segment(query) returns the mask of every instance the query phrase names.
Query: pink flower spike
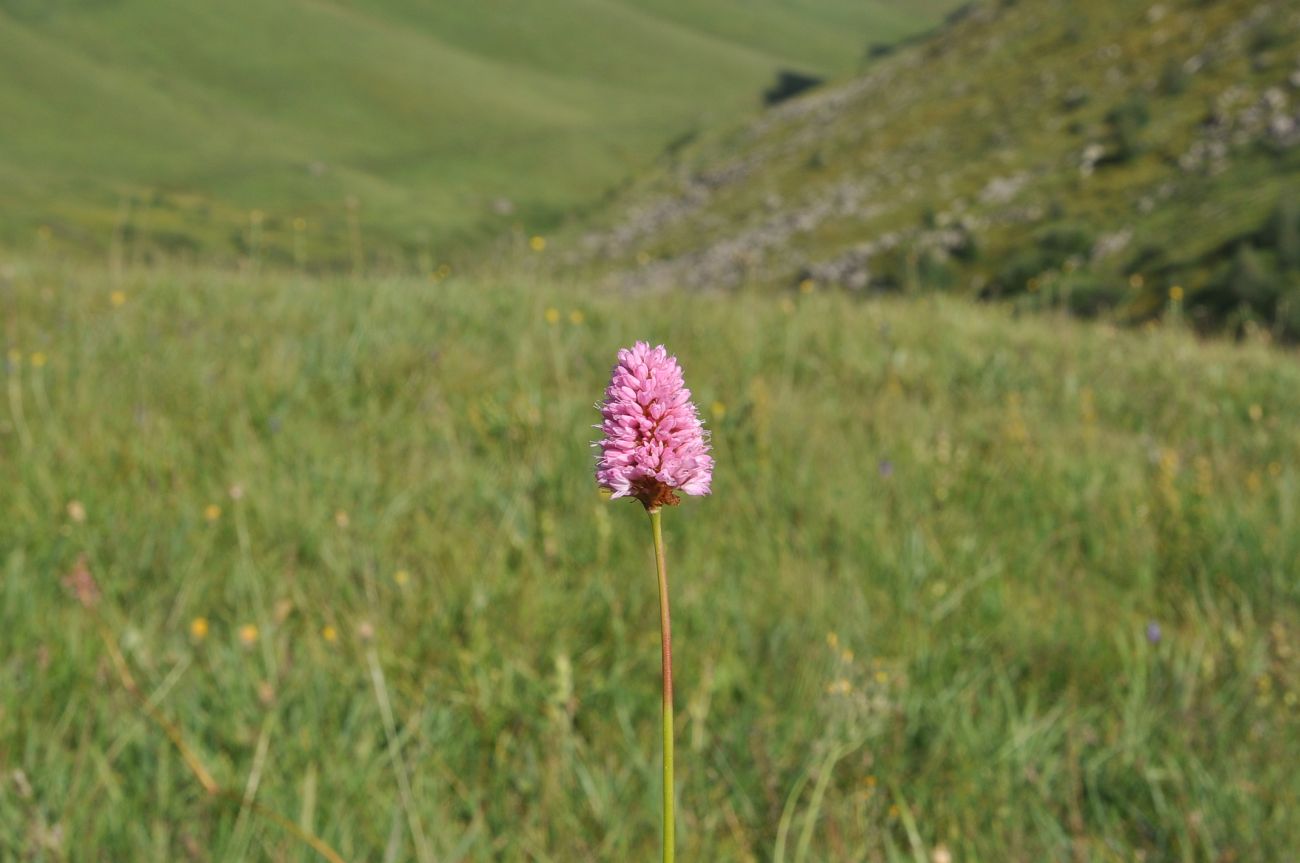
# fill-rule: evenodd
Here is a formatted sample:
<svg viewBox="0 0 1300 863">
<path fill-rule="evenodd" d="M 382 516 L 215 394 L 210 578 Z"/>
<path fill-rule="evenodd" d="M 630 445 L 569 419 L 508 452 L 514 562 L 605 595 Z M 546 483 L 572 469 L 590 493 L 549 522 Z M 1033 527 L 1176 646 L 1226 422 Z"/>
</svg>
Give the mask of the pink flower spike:
<svg viewBox="0 0 1300 863">
<path fill-rule="evenodd" d="M 675 356 L 670 356 L 662 345 L 652 349 L 646 342 L 637 342 L 633 347 L 618 351 L 618 363 L 613 369 L 601 409 L 603 439 L 595 445 L 601 449 L 595 476 L 600 486 L 612 492 L 611 498 L 636 497 L 649 511 L 680 502 L 676 492 L 692 495 L 709 495 L 713 465 L 708 439 Z"/>
</svg>

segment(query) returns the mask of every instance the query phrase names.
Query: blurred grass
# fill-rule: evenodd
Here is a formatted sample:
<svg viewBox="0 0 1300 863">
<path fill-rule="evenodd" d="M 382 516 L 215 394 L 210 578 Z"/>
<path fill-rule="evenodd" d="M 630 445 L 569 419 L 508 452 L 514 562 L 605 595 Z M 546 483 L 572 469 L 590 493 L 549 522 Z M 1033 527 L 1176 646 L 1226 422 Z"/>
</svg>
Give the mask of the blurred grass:
<svg viewBox="0 0 1300 863">
<path fill-rule="evenodd" d="M 82 553 L 105 593 L 103 610 L 143 686 L 229 788 L 243 789 L 261 748 L 260 802 L 317 832 L 350 859 L 412 859 L 411 823 L 419 823 L 437 860 L 649 860 L 657 848 L 657 639 L 648 529 L 638 507 L 602 501 L 591 478 L 594 407 L 616 348 L 638 337 L 666 342 L 680 357 L 715 436 L 716 492 L 665 517 L 678 649 L 679 831 L 683 860 L 921 860 L 942 846 L 958 860 L 1282 860 L 1296 847 L 1300 517 L 1297 513 L 1300 371 L 1294 355 L 1253 344 L 1200 343 L 1174 325 L 1138 335 L 940 298 L 863 302 L 840 296 L 603 295 L 524 274 L 431 282 L 235 278 L 206 270 L 131 271 L 119 285 L 94 270 L 21 263 L 0 281 L 7 365 L 0 447 L 0 858 L 41 860 L 311 859 L 289 836 L 204 799 L 168 742 L 117 688 L 91 622 L 59 584 Z M 404 812 L 366 657 L 373 646 L 387 683 L 414 811 Z"/>
</svg>

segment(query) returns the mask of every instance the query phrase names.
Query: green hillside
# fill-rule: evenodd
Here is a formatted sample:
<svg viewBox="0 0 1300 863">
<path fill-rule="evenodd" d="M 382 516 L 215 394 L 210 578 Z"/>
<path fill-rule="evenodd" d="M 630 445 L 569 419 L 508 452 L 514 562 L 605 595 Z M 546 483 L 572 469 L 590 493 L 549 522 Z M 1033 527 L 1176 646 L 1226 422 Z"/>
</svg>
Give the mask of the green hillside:
<svg viewBox="0 0 1300 863">
<path fill-rule="evenodd" d="M 418 251 L 442 257 L 451 239 L 519 223 L 532 231 L 562 210 L 588 203 L 636 170 L 673 138 L 752 108 L 779 67 L 833 75 L 853 69 L 868 42 L 894 39 L 933 23 L 945 3 L 906 3 L 899 0 L 690 0 L 495 0 L 489 3 L 423 3 L 412 0 L 292 0 L 288 2 L 55 2 L 3 0 L 0 17 L 0 244 L 103 250 L 115 235 L 124 255 L 144 256 L 154 251 L 233 257 L 257 246 L 263 256 L 290 261 L 296 252 L 316 263 L 349 261 L 358 224 L 363 253 L 371 258 L 399 256 L 410 266 Z"/>
<path fill-rule="evenodd" d="M 245 794 L 322 836 L 349 861 L 638 861 L 658 859 L 658 613 L 646 518 L 635 502 L 602 500 L 592 479 L 591 424 L 615 349 L 639 337 L 665 341 L 679 355 L 712 432 L 717 464 L 714 494 L 665 513 L 675 629 L 681 861 L 998 861 L 1283 861 L 1300 845 L 1297 717 L 1300 713 L 1300 365 L 1276 348 L 1198 341 L 1177 325 L 1135 334 L 940 297 L 864 301 L 847 295 L 697 294 L 623 296 L 526 278 L 319 280 L 151 269 L 115 283 L 100 270 L 18 265 L 0 273 L 6 308 L 0 450 L 0 860 L 317 860 L 293 836 L 240 806 Z M 96 614 L 144 693 L 233 798 L 205 795 L 171 743 L 118 683 Z M 93 616 L 66 590 L 81 558 L 103 595 Z"/>
<path fill-rule="evenodd" d="M 1149 5 L 1117 0 L 1047 0 L 965 6 L 939 33 L 896 51 L 880 50 L 862 77 L 782 105 L 747 124 L 719 132 L 689 148 L 626 196 L 568 249 L 566 262 L 588 264 L 625 286 L 841 288 L 858 291 L 952 290 L 972 296 L 1013 298 L 1025 308 L 1055 307 L 1139 322 L 1170 310 L 1206 326 L 1261 326 L 1280 338 L 1300 338 L 1300 16 L 1294 4 L 1248 0 L 1187 0 Z"/>
</svg>

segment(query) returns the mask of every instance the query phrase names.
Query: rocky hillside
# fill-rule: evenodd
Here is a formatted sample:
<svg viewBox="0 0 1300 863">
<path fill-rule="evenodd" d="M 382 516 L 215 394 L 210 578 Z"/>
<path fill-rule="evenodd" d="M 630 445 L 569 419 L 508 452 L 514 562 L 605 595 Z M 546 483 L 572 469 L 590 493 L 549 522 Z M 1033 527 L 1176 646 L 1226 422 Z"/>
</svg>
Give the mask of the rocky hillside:
<svg viewBox="0 0 1300 863">
<path fill-rule="evenodd" d="M 1289 339 L 1300 337 L 1300 6 L 1255 0 L 1182 0 L 1142 5 L 1124 0 L 1009 1 L 965 6 L 936 31 L 899 49 L 871 49 L 861 77 L 773 107 L 749 125 L 691 143 L 666 156 L 661 172 L 623 195 L 580 240 L 568 263 L 594 268 L 622 286 L 728 289 L 754 285 L 800 290 L 902 291 L 947 290 L 1135 322 L 1170 312 L 1205 327 L 1258 328 Z"/>
</svg>

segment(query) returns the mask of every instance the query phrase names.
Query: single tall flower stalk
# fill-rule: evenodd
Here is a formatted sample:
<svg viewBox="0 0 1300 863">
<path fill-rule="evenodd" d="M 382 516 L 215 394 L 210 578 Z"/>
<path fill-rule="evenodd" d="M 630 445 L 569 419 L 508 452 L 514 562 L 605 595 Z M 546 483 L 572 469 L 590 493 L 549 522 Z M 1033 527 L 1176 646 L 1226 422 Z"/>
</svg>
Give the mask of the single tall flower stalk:
<svg viewBox="0 0 1300 863">
<path fill-rule="evenodd" d="M 598 484 L 611 492 L 611 499 L 631 497 L 641 501 L 650 519 L 658 584 L 662 652 L 663 818 L 663 862 L 672 863 L 674 856 L 673 732 L 674 726 L 671 636 L 668 583 L 661 523 L 661 507 L 679 504 L 679 493 L 698 495 L 710 494 L 713 464 L 706 435 L 677 361 L 661 346 L 651 349 L 647 343 L 638 342 L 631 348 L 620 350 L 600 409 L 602 414 L 600 452 L 596 473 Z"/>
</svg>

